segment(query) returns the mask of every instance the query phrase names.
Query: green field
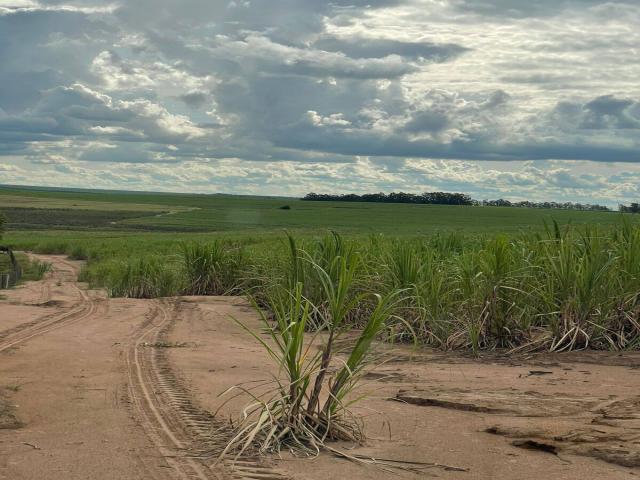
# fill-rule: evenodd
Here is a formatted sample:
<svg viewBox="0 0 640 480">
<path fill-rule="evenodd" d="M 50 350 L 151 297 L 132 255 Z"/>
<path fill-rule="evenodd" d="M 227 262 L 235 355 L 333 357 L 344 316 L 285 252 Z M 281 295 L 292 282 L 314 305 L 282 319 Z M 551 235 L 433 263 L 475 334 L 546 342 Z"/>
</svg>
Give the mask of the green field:
<svg viewBox="0 0 640 480">
<path fill-rule="evenodd" d="M 219 195 L 204 195 L 87 191 L 80 192 L 35 190 L 3 187 L 0 191 L 0 210 L 5 212 L 12 230 L 37 229 L 39 224 L 44 229 L 102 229 L 128 231 L 204 232 L 244 232 L 261 233 L 288 230 L 303 233 L 322 233 L 330 229 L 346 234 L 364 234 L 379 233 L 396 236 L 418 236 L 442 232 L 461 231 L 467 233 L 494 233 L 501 232 L 540 231 L 545 223 L 554 219 L 560 223 L 609 225 L 619 221 L 619 214 L 611 212 L 589 212 L 517 208 L 329 202 L 306 202 L 298 199 Z M 287 204 L 291 209 L 280 209 Z"/>
<path fill-rule="evenodd" d="M 8 231 L 2 241 L 16 248 L 42 253 L 59 253 L 87 261 L 80 278 L 94 287 L 104 287 L 111 296 L 149 298 L 178 295 L 250 294 L 264 306 L 286 303 L 299 284 L 306 299 L 321 313 L 327 306 L 323 278 L 339 285 L 342 278 L 353 276 L 345 302 L 355 301 L 347 325 L 363 326 L 372 313 L 374 294 L 403 296 L 394 320 L 384 331 L 391 339 L 424 343 L 443 348 L 481 349 L 510 348 L 569 350 L 580 348 L 640 349 L 640 216 L 615 213 L 492 207 L 323 202 L 306 202 L 291 198 L 86 191 L 56 191 L 2 187 L 0 191 L 0 212 L 8 216 Z"/>
</svg>

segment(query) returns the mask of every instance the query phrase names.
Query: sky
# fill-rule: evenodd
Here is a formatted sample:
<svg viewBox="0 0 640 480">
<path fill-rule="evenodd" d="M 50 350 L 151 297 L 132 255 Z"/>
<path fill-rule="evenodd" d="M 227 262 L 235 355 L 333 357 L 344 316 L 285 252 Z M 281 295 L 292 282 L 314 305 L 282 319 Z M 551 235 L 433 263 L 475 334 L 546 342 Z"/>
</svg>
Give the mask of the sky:
<svg viewBox="0 0 640 480">
<path fill-rule="evenodd" d="M 640 191 L 640 3 L 636 0 L 330 0 L 142 0 L 114 2 L 95 0 L 0 0 L 0 184 L 11 184 L 139 190 L 296 196 L 311 193 L 456 191 L 481 199 L 577 201 L 612 205 L 639 200 Z"/>
</svg>

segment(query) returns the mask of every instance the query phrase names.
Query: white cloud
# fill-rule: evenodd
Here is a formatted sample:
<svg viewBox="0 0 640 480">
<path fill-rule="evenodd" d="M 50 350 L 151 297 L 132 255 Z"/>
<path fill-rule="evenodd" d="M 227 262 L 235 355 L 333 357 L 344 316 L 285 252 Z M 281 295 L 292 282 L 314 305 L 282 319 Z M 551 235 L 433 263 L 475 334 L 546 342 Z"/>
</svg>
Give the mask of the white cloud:
<svg viewBox="0 0 640 480">
<path fill-rule="evenodd" d="M 45 158 L 53 167 L 48 183 L 122 182 L 151 188 L 191 190 L 190 184 L 242 191 L 264 188 L 299 193 L 321 187 L 349 190 L 438 188 L 504 196 L 595 197 L 609 199 L 637 195 L 635 165 L 640 159 L 640 63 L 638 59 L 640 5 L 630 0 L 542 0 L 538 2 L 447 0 L 355 0 L 279 2 L 142 0 L 116 3 L 100 0 L 0 0 L 0 154 L 4 165 L 22 165 L 13 173 L 15 181 L 29 167 L 29 161 Z M 93 178 L 94 164 L 106 169 L 109 177 Z M 137 165 L 123 173 L 121 165 Z"/>
</svg>

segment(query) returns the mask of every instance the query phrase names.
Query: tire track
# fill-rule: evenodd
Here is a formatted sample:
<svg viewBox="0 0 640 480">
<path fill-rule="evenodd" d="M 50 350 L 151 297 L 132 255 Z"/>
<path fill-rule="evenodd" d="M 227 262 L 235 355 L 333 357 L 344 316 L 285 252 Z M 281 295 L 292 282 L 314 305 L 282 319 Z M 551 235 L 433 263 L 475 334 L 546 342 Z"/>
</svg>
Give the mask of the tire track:
<svg viewBox="0 0 640 480">
<path fill-rule="evenodd" d="M 85 291 L 81 289 L 74 283 L 69 282 L 69 285 L 78 292 L 80 301 L 69 310 L 65 312 L 50 314 L 46 315 L 26 324 L 19 325 L 13 328 L 0 333 L 0 352 L 3 352 L 35 337 L 49 332 L 66 325 L 83 320 L 97 313 L 99 306 Z M 42 292 L 49 292 L 49 287 L 42 287 Z M 64 264 L 73 268 L 72 265 L 60 260 L 60 263 Z M 50 283 L 46 280 L 44 283 Z"/>
<path fill-rule="evenodd" d="M 171 468 L 175 478 L 200 480 L 228 478 L 252 480 L 284 480 L 288 477 L 271 468 L 264 466 L 259 458 L 241 458 L 234 461 L 211 461 L 218 458 L 230 438 L 231 432 L 227 424 L 193 404 L 190 393 L 174 373 L 169 360 L 166 340 L 179 312 L 176 303 L 169 305 L 167 300 L 158 300 L 155 304 L 148 319 L 128 349 L 126 360 L 129 379 L 129 390 L 131 401 L 142 422 L 143 427 Z"/>
<path fill-rule="evenodd" d="M 51 297 L 51 283 L 47 278 L 46 280 L 42 282 L 40 294 L 37 303 L 39 305 L 45 304 L 50 301 Z"/>
<path fill-rule="evenodd" d="M 230 478 L 248 480 L 284 480 L 289 478 L 264 465 L 259 458 L 241 458 L 234 461 L 215 462 L 232 435 L 228 425 L 193 404 L 189 391 L 177 377 L 170 365 L 167 348 L 162 348 L 174 323 L 181 312 L 177 307 L 179 300 L 149 300 L 151 307 L 146 318 L 126 348 L 125 355 L 129 400 L 142 427 L 170 469 L 171 477 L 181 480 L 205 480 Z M 0 352 L 6 351 L 36 337 L 94 316 L 101 310 L 108 311 L 109 299 L 95 299 L 77 285 L 77 266 L 56 257 L 51 273 L 34 292 L 39 301 L 49 301 L 51 294 L 51 287 L 53 283 L 72 289 L 79 300 L 65 311 L 47 314 L 28 323 L 22 324 L 0 333 Z M 165 478 L 167 470 L 159 468 L 142 455 L 137 455 L 139 461 L 152 478 Z"/>
<path fill-rule="evenodd" d="M 55 283 L 59 285 L 64 284 L 70 284 L 74 286 L 77 279 L 77 267 L 61 258 L 33 254 L 29 254 L 30 258 L 50 263 L 53 271 L 45 273 L 44 278 L 40 281 L 31 284 L 31 288 L 38 286 L 38 292 L 34 292 L 36 299 L 24 303 L 27 305 L 40 306 L 48 304 L 52 296 L 52 285 Z M 26 287 L 29 288 L 28 284 Z"/>
<path fill-rule="evenodd" d="M 126 355 L 126 360 L 130 399 L 134 408 L 140 419 L 143 428 L 171 469 L 173 477 L 186 480 L 197 478 L 203 480 L 215 478 L 208 473 L 206 467 L 189 455 L 188 446 L 188 441 L 175 425 L 171 424 L 170 413 L 157 396 L 158 376 L 154 366 L 150 349 L 145 346 L 150 342 L 155 342 L 161 329 L 169 320 L 169 313 L 161 301 L 156 301 L 148 321 L 144 323 L 142 328 L 127 350 Z"/>
</svg>

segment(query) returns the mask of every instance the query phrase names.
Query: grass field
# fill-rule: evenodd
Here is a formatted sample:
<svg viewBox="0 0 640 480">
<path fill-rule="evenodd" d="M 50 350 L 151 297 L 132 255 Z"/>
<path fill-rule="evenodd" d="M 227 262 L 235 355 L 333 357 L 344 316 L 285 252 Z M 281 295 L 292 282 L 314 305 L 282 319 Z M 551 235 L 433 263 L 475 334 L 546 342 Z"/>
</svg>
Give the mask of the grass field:
<svg viewBox="0 0 640 480">
<path fill-rule="evenodd" d="M 72 192 L 1 188 L 0 208 L 10 220 L 4 242 L 21 249 L 44 253 L 64 253 L 73 258 L 89 260 L 81 277 L 95 287 L 105 287 L 112 296 L 149 298 L 185 294 L 251 294 L 264 305 L 280 304 L 297 291 L 321 313 L 326 306 L 326 280 L 340 285 L 344 276 L 354 279 L 342 300 L 353 307 L 343 324 L 363 326 L 373 311 L 372 294 L 404 296 L 394 321 L 385 331 L 389 338 L 425 343 L 444 348 L 470 348 L 474 350 L 500 348 L 567 350 L 590 347 L 613 349 L 640 349 L 640 227 L 637 216 L 608 212 L 588 212 L 510 208 L 357 203 L 309 202 L 286 198 L 78 191 Z"/>
<path fill-rule="evenodd" d="M 45 229 L 63 226 L 55 219 L 66 215 L 70 229 L 93 228 L 97 227 L 133 231 L 137 230 L 187 232 L 280 232 L 285 229 L 305 233 L 321 233 L 331 229 L 347 234 L 364 234 L 379 233 L 397 236 L 416 236 L 448 231 L 462 231 L 466 233 L 484 233 L 532 231 L 541 231 L 544 223 L 554 219 L 560 223 L 608 225 L 619 221 L 619 214 L 610 212 L 583 212 L 563 210 L 523 209 L 516 208 L 325 202 L 305 202 L 297 199 L 217 195 L 199 195 L 84 191 L 80 192 L 24 190 L 4 187 L 0 189 L 0 211 L 6 211 L 10 220 L 9 227 L 14 230 L 37 228 L 38 223 Z M 40 215 L 30 210 L 18 209 L 37 208 L 42 210 Z M 286 205 L 292 207 L 286 210 L 279 208 Z"/>
</svg>

